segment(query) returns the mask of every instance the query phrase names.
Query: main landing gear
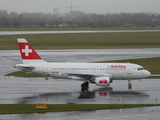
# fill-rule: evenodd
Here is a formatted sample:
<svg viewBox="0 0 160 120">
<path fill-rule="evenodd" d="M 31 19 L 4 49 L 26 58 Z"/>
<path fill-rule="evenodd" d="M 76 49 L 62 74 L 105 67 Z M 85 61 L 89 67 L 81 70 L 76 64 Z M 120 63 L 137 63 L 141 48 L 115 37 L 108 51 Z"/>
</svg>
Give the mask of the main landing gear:
<svg viewBox="0 0 160 120">
<path fill-rule="evenodd" d="M 130 80 L 128 80 L 128 89 L 132 90 L 130 89 L 132 89 L 132 85 Z"/>
<path fill-rule="evenodd" d="M 89 86 L 89 82 L 85 82 L 81 84 L 81 90 L 84 91 L 88 90 Z"/>
</svg>

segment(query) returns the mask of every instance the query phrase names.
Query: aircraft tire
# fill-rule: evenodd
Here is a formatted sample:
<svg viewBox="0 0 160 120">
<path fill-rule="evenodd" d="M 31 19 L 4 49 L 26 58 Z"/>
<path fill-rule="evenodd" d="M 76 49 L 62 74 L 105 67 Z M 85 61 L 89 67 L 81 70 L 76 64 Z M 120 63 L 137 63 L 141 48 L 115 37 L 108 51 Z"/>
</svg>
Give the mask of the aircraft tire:
<svg viewBox="0 0 160 120">
<path fill-rule="evenodd" d="M 132 84 L 128 84 L 128 88 L 131 89 L 132 88 Z"/>
<path fill-rule="evenodd" d="M 88 87 L 89 83 L 88 82 L 84 82 L 86 83 L 81 84 L 81 90 L 83 91 L 88 90 L 89 86 Z"/>
</svg>

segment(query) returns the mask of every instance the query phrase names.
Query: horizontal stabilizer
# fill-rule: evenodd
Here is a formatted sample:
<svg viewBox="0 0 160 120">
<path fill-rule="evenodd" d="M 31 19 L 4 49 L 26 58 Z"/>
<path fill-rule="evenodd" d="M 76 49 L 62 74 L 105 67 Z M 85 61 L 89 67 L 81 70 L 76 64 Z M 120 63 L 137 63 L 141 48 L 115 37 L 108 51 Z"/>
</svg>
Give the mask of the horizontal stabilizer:
<svg viewBox="0 0 160 120">
<path fill-rule="evenodd" d="M 31 70 L 35 69 L 35 67 L 30 65 L 22 64 L 16 64 L 14 67 L 21 70 L 28 71 L 33 71 Z"/>
</svg>

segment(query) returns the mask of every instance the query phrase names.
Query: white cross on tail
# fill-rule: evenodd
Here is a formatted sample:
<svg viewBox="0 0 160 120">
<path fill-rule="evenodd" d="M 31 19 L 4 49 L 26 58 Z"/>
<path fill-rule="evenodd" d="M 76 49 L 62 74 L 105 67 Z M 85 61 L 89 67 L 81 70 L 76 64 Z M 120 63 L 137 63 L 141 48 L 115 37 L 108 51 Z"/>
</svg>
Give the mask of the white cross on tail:
<svg viewBox="0 0 160 120">
<path fill-rule="evenodd" d="M 27 45 L 26 44 L 25 49 L 22 49 L 22 53 L 25 53 L 25 56 L 29 56 L 29 53 L 32 53 L 32 49 L 29 49 L 29 46 Z"/>
</svg>

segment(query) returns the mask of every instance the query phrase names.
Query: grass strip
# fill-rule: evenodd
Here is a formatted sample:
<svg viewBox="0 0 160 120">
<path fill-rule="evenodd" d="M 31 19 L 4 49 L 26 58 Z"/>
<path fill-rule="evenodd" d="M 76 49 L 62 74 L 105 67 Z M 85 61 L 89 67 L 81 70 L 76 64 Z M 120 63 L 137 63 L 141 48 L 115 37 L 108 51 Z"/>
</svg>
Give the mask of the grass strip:
<svg viewBox="0 0 160 120">
<path fill-rule="evenodd" d="M 111 109 L 119 109 L 126 108 L 143 107 L 160 106 L 160 104 L 47 104 L 47 107 L 49 107 L 44 109 L 40 108 L 34 108 L 37 106 L 34 104 L 0 104 L 0 114 L 12 114 L 29 113 L 35 113 L 52 112 L 56 112 L 73 111 L 85 111 L 94 110 Z"/>
<path fill-rule="evenodd" d="M 0 38 L 0 50 L 18 50 L 17 42 L 17 38 L 23 38 L 27 39 L 32 46 L 37 50 L 38 49 L 107 49 L 116 48 L 114 49 L 121 48 L 160 48 L 160 39 L 159 41 L 160 36 L 160 32 L 136 32 L 132 33 L 128 32 L 130 33 L 77 33 L 49 34 L 44 34 L 24 35 L 1 35 Z"/>
<path fill-rule="evenodd" d="M 44 77 L 44 76 L 36 74 L 23 71 L 18 71 L 10 73 L 9 73 L 4 76 L 9 76 L 22 77 Z"/>
</svg>

